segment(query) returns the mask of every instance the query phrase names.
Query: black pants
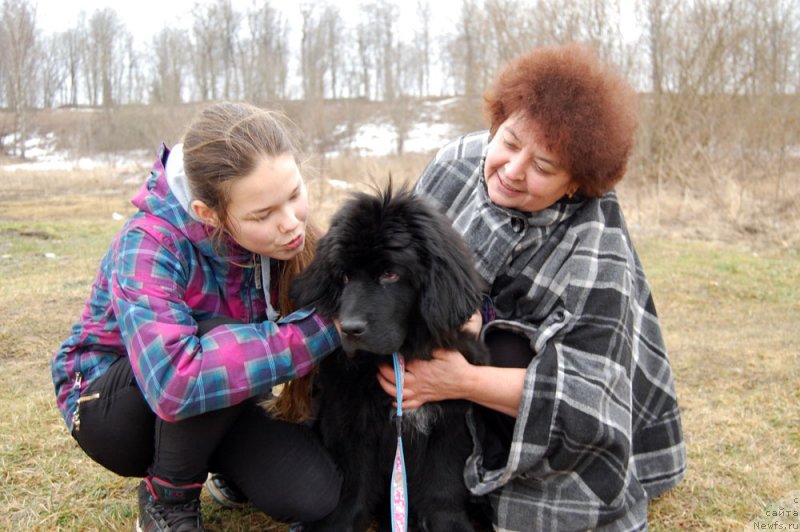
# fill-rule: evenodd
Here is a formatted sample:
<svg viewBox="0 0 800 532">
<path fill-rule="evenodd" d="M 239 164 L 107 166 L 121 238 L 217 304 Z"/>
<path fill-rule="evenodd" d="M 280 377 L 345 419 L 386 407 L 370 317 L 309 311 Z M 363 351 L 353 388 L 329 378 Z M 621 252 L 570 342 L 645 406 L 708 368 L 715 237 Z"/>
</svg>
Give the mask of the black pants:
<svg viewBox="0 0 800 532">
<path fill-rule="evenodd" d="M 128 359 L 121 358 L 102 376 L 90 384 L 83 397 L 88 398 L 98 392 L 100 397 L 80 403 L 80 428 L 72 433 L 83 450 L 96 462 L 119 475 L 137 477 L 152 475 L 176 484 L 202 483 L 209 471 L 224 474 L 261 510 L 276 520 L 286 522 L 307 522 L 319 520 L 334 509 L 339 497 L 341 478 L 333 462 L 312 430 L 306 425 L 288 423 L 272 419 L 252 400 L 236 406 L 199 415 L 179 422 L 169 423 L 157 418 L 145 401 L 136 382 Z"/>
</svg>

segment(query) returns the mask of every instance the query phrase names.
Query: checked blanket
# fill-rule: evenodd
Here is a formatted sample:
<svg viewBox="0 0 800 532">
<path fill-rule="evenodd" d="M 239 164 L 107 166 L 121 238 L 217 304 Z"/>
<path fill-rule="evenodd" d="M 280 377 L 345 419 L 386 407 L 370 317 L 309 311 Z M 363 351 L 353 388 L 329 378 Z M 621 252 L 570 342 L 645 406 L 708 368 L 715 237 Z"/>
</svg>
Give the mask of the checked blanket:
<svg viewBox="0 0 800 532">
<path fill-rule="evenodd" d="M 540 212 L 526 213 L 493 205 L 487 194 L 482 165 L 489 138 L 487 131 L 465 135 L 441 149 L 417 182 L 416 192 L 433 200 L 447 214 L 472 249 L 478 271 L 490 286 L 497 319 L 485 325 L 483 334 L 499 327 L 526 336 L 535 355 L 527 370 L 524 389 L 507 463 L 501 469 L 485 470 L 480 438 L 474 437 L 475 449 L 465 468 L 465 481 L 475 495 L 489 494 L 497 530 L 646 529 L 646 501 L 675 485 L 685 473 L 686 457 L 673 378 L 649 286 L 629 236 L 615 192 L 596 199 L 567 198 Z"/>
</svg>

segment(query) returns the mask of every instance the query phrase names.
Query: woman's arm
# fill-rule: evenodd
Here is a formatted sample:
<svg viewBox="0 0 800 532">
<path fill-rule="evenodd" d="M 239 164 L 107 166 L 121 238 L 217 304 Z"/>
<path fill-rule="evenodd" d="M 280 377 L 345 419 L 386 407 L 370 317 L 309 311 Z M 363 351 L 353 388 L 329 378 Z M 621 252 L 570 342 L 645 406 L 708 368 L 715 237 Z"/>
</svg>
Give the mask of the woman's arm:
<svg viewBox="0 0 800 532">
<path fill-rule="evenodd" d="M 504 368 L 488 366 L 476 366 L 469 363 L 460 352 L 439 349 L 432 352 L 433 359 L 429 361 L 416 360 L 408 362 L 404 379 L 403 394 L 403 408 L 417 408 L 428 402 L 452 399 L 466 399 L 516 418 L 523 390 L 526 368 Z M 383 389 L 393 397 L 397 396 L 394 371 L 391 365 L 382 365 L 379 369 L 378 379 Z"/>
</svg>

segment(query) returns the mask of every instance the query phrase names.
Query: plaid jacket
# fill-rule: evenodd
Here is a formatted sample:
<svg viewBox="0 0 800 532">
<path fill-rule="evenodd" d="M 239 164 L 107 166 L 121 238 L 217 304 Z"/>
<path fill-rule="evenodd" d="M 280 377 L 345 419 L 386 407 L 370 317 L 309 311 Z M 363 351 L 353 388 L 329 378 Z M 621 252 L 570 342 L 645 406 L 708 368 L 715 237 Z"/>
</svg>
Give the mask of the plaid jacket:
<svg viewBox="0 0 800 532">
<path fill-rule="evenodd" d="M 307 374 L 319 360 L 339 346 L 339 336 L 331 322 L 306 311 L 299 311 L 276 323 L 265 320 L 266 299 L 254 276 L 253 255 L 229 241 L 227 257 L 214 251 L 207 227 L 191 218 L 167 185 L 164 166 L 170 151 L 163 147 L 148 179 L 132 202 L 140 210 L 122 227 L 105 255 L 80 318 L 50 363 L 58 406 L 70 430 L 79 394 L 117 359 L 128 355 L 138 384 L 151 408 L 160 418 L 171 421 L 230 406 L 270 390 L 273 385 Z M 198 321 L 218 317 L 231 317 L 244 324 L 221 326 L 200 338 L 196 335 Z"/>
<path fill-rule="evenodd" d="M 675 485 L 684 475 L 686 456 L 671 370 L 648 284 L 628 233 L 614 192 L 597 199 L 562 200 L 542 212 L 525 213 L 496 206 L 488 198 L 482 164 L 489 138 L 485 131 L 464 136 L 441 150 L 417 182 L 417 192 L 434 200 L 448 214 L 475 254 L 478 271 L 490 285 L 498 319 L 486 324 L 483 333 L 496 328 L 507 329 L 527 337 L 535 356 L 528 368 L 507 465 L 498 471 L 483 468 L 480 441 L 475 437 L 475 449 L 465 468 L 465 481 L 474 494 L 490 494 L 497 530 L 579 530 L 607 525 L 614 530 L 646 528 L 646 501 Z"/>
</svg>

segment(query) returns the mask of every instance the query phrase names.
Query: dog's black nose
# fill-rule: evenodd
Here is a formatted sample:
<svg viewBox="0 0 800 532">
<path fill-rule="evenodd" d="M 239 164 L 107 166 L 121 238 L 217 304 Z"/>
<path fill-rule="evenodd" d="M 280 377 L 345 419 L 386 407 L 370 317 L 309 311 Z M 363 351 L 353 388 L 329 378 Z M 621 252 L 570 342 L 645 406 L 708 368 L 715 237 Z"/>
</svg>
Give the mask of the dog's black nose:
<svg viewBox="0 0 800 532">
<path fill-rule="evenodd" d="M 357 319 L 348 319 L 340 322 L 341 331 L 346 335 L 357 337 L 362 335 L 366 332 L 367 328 L 367 323 L 365 320 Z"/>
</svg>

